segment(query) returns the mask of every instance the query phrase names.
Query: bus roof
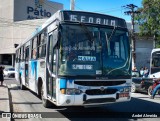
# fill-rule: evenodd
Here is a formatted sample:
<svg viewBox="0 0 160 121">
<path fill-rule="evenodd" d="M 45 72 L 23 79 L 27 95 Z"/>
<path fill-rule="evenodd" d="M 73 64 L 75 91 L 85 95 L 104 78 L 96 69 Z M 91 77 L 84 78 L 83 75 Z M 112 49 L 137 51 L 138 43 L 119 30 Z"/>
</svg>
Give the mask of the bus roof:
<svg viewBox="0 0 160 121">
<path fill-rule="evenodd" d="M 47 18 L 46 22 L 39 27 L 33 32 L 31 36 L 22 42 L 17 48 L 17 49 L 22 45 L 31 39 L 45 28 L 51 24 L 51 23 L 59 21 L 60 23 L 60 21 L 69 22 L 79 22 L 93 24 L 107 25 L 111 26 L 115 26 L 123 28 L 127 28 L 126 23 L 124 19 L 108 15 L 104 14 L 89 12 L 83 11 L 79 11 L 63 10 L 59 10 L 48 19 Z"/>
</svg>

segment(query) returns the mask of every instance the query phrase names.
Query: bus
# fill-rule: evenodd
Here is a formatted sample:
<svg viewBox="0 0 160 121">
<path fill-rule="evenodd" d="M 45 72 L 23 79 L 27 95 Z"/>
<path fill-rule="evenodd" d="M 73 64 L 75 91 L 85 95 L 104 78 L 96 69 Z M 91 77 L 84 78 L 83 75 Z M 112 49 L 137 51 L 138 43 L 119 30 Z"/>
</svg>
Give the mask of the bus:
<svg viewBox="0 0 160 121">
<path fill-rule="evenodd" d="M 152 49 L 151 54 L 150 64 L 150 68 L 149 77 L 152 78 L 160 78 L 160 48 L 154 48 L 156 49 Z"/>
<path fill-rule="evenodd" d="M 96 13 L 80 11 L 62 10 L 58 11 L 52 16 L 27 39 L 16 48 L 16 62 L 15 66 L 16 72 L 16 80 L 20 82 L 20 88 L 23 89 L 28 88 L 37 94 L 42 100 L 44 107 L 48 107 L 52 104 L 59 106 L 99 106 L 104 104 L 128 101 L 131 99 L 131 94 L 130 90 L 131 86 L 131 53 L 129 36 L 125 20 L 123 19 L 107 15 Z"/>
</svg>

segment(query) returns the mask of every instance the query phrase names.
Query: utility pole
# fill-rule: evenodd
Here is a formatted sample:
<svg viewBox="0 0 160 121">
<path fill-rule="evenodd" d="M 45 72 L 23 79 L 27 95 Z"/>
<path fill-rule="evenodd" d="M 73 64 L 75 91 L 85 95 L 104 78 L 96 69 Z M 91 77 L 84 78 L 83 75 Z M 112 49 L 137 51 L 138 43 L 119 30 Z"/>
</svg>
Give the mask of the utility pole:
<svg viewBox="0 0 160 121">
<path fill-rule="evenodd" d="M 134 9 L 139 7 L 137 7 L 137 6 L 133 4 L 128 4 L 130 5 L 122 6 L 128 9 L 130 10 L 128 11 L 123 12 L 127 15 L 131 15 L 131 26 L 132 24 L 131 31 L 131 37 L 132 51 L 132 68 L 134 68 L 136 64 L 136 54 L 135 41 L 136 41 L 135 38 L 134 31 L 135 33 L 134 28 L 134 24 L 135 26 L 134 21 L 135 14 L 136 14 L 140 13 Z"/>
<path fill-rule="evenodd" d="M 75 0 L 70 0 L 70 10 L 75 10 Z"/>
</svg>

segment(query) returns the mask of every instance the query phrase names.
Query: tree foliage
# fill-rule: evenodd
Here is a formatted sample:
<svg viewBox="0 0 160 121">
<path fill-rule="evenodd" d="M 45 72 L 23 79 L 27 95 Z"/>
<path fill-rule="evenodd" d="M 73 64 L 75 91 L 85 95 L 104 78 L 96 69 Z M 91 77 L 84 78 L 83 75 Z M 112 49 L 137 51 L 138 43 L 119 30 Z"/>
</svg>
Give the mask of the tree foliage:
<svg viewBox="0 0 160 121">
<path fill-rule="evenodd" d="M 135 19 L 138 23 L 140 28 L 140 35 L 145 35 L 154 37 L 154 38 L 158 44 L 160 42 L 159 38 L 160 40 L 160 0 L 143 0 L 142 3 L 142 7 L 137 10 L 140 12 L 140 13 L 136 15 Z"/>
</svg>

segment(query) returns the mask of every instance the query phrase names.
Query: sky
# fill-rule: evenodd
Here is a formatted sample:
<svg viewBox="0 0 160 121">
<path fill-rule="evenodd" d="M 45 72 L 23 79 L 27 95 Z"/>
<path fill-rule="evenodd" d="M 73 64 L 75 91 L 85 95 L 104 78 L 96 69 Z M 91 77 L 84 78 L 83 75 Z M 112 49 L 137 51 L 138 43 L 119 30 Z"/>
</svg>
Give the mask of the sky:
<svg viewBox="0 0 160 121">
<path fill-rule="evenodd" d="M 75 0 L 75 10 L 95 12 L 104 14 L 111 15 L 118 17 L 123 18 L 127 21 L 131 21 L 131 17 L 129 15 L 125 15 L 124 12 L 129 10 L 123 7 L 121 7 L 129 4 L 133 4 L 139 7 L 141 7 L 142 0 Z M 70 8 L 70 0 L 50 0 L 52 1 L 62 3 L 64 5 L 64 9 L 69 10 Z"/>
</svg>

